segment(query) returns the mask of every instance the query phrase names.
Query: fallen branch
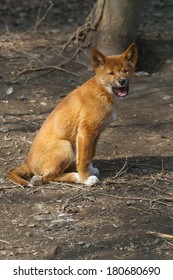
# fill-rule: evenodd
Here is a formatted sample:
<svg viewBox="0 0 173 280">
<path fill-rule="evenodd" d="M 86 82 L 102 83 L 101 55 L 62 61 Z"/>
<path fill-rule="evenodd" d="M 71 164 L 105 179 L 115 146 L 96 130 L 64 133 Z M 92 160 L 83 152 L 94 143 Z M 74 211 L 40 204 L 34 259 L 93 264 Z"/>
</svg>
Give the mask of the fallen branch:
<svg viewBox="0 0 173 280">
<path fill-rule="evenodd" d="M 11 186 L 2 186 L 0 187 L 0 191 L 6 190 L 10 189 L 19 188 L 19 185 L 15 185 Z"/>
<path fill-rule="evenodd" d="M 55 70 L 62 71 L 69 74 L 74 76 L 79 77 L 76 73 L 72 72 L 61 67 L 53 66 L 44 66 L 42 67 L 35 67 L 27 69 L 25 69 L 21 71 L 17 74 L 17 78 L 18 77 L 24 74 L 34 72 L 42 71 L 46 70 L 50 70 L 54 71 Z"/>
<path fill-rule="evenodd" d="M 161 196 L 159 197 L 158 197 L 152 200 L 152 202 L 156 202 L 167 206 L 172 207 L 172 204 L 165 203 L 168 201 L 169 202 L 173 202 L 173 197 L 165 196 Z"/>
<path fill-rule="evenodd" d="M 113 178 L 115 179 L 122 175 L 122 174 L 126 172 L 127 169 L 124 168 L 127 166 L 127 158 L 126 156 L 125 162 L 123 166 L 119 171 Z"/>
<path fill-rule="evenodd" d="M 130 200 L 147 201 L 151 203 L 155 202 L 166 205 L 167 206 L 172 207 L 172 205 L 168 204 L 165 203 L 160 200 L 165 200 L 167 199 L 169 201 L 173 201 L 173 198 L 165 197 L 161 197 L 163 198 L 157 197 L 159 198 L 154 199 L 151 197 L 143 197 L 127 196 L 119 196 L 105 193 L 101 192 L 89 191 L 95 194 L 111 197 L 117 199 L 126 200 Z"/>
<path fill-rule="evenodd" d="M 159 197 L 158 197 L 152 201 L 156 202 L 155 201 L 157 202 L 158 201 L 166 201 L 173 202 L 173 197 L 169 196 L 171 197 L 167 196 L 161 196 Z"/>
<path fill-rule="evenodd" d="M 110 197 L 118 199 L 127 200 L 136 200 L 147 201 L 152 202 L 152 199 L 151 198 L 143 197 L 128 196 L 118 196 L 105 193 L 99 192 L 95 193 L 97 192 L 93 192 L 96 194 Z"/>
<path fill-rule="evenodd" d="M 140 211 L 147 213 L 150 213 L 150 211 L 145 209 L 142 209 L 137 207 L 129 206 L 128 209 L 132 209 Z"/>
<path fill-rule="evenodd" d="M 0 239 L 0 242 L 7 244 L 11 244 L 9 242 L 4 240 Z"/>
<path fill-rule="evenodd" d="M 165 239 L 169 239 L 173 240 L 173 235 L 161 233 L 153 231 L 147 231 L 147 234 L 156 235 L 154 236 L 159 237 Z"/>
</svg>

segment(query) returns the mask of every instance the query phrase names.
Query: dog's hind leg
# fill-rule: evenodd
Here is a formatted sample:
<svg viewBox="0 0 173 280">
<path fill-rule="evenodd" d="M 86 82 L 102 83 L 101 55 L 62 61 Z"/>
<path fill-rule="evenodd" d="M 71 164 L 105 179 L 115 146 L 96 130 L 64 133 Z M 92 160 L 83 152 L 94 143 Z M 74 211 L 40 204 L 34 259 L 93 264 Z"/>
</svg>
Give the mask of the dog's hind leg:
<svg viewBox="0 0 173 280">
<path fill-rule="evenodd" d="M 60 175 L 54 173 L 43 177 L 43 181 L 44 183 L 49 182 L 65 182 L 76 183 L 80 183 L 80 177 L 78 173 L 76 172 L 71 172 L 67 173 L 64 173 Z"/>
</svg>

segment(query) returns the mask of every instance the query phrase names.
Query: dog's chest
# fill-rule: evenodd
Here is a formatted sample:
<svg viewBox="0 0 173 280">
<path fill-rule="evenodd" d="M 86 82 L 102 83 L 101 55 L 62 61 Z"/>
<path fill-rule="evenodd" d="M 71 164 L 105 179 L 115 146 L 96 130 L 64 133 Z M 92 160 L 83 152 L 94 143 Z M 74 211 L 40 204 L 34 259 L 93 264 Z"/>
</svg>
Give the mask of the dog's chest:
<svg viewBox="0 0 173 280">
<path fill-rule="evenodd" d="M 103 130 L 107 127 L 108 127 L 110 123 L 117 119 L 117 114 L 116 110 L 115 110 L 111 112 L 108 116 L 103 122 L 101 126 L 101 130 Z"/>
</svg>

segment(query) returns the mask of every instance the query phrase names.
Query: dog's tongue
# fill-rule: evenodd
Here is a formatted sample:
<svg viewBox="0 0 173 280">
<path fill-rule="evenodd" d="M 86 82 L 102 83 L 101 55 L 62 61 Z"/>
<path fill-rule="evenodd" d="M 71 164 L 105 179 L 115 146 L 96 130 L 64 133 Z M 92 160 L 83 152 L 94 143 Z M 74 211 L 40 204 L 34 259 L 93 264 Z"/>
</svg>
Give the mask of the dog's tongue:
<svg viewBox="0 0 173 280">
<path fill-rule="evenodd" d="M 121 97 L 123 97 L 127 95 L 127 91 L 126 88 L 119 88 L 118 91 L 118 95 Z"/>
</svg>

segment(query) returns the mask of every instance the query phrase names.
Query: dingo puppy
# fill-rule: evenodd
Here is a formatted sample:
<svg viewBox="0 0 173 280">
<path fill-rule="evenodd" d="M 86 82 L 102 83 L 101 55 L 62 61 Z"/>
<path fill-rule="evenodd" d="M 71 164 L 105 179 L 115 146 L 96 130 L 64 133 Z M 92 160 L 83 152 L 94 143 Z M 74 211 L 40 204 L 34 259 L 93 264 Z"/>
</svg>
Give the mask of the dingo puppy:
<svg viewBox="0 0 173 280">
<path fill-rule="evenodd" d="M 137 48 L 135 44 L 131 44 L 127 50 L 120 55 L 106 56 L 94 48 L 91 51 L 91 62 L 96 74 L 95 76 L 73 91 L 60 102 L 47 118 L 38 132 L 32 145 L 25 161 L 22 165 L 8 172 L 8 178 L 15 183 L 25 186 L 31 185 L 28 179 L 35 175 L 42 176 L 42 183 L 52 182 L 50 181 L 81 183 L 90 186 L 98 182 L 99 170 L 92 165 L 92 160 L 95 155 L 97 142 L 102 131 L 108 126 L 110 122 L 116 118 L 116 97 L 124 97 L 128 94 L 130 81 L 134 72 L 137 59 Z M 68 171 L 75 159 L 77 172 Z"/>
</svg>

